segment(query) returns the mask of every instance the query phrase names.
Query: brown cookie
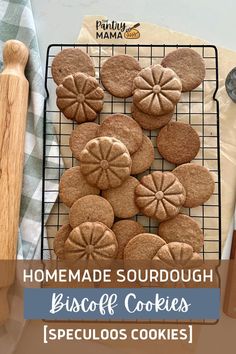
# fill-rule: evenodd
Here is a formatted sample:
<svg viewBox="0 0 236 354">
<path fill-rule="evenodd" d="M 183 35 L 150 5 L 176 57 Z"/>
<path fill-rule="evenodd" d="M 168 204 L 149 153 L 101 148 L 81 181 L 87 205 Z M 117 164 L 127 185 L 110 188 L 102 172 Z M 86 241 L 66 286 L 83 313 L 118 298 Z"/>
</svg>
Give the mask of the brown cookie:
<svg viewBox="0 0 236 354">
<path fill-rule="evenodd" d="M 185 193 L 184 189 L 182 185 L 176 177 L 170 172 L 161 172 L 157 171 L 142 177 L 140 184 L 136 186 L 135 193 L 135 201 L 137 205 L 140 209 L 144 215 L 154 218 L 160 221 L 166 220 L 171 218 L 178 214 L 185 200 Z"/>
<path fill-rule="evenodd" d="M 120 141 L 114 138 L 110 137 L 99 137 L 101 138 L 96 138 L 88 142 L 85 147 L 82 151 L 80 155 L 81 167 L 81 171 L 89 183 L 103 190 L 111 188 L 115 188 L 121 185 L 125 179 L 129 177 L 131 170 L 131 160 L 130 155 L 125 145 Z"/>
<path fill-rule="evenodd" d="M 167 243 L 174 242 L 183 242 L 188 244 L 192 246 L 195 252 L 200 252 L 202 248 L 204 241 L 204 236 L 202 231 L 197 222 L 192 218 L 186 215 L 182 214 L 178 214 L 178 215 L 171 219 L 163 222 L 159 224 L 159 228 L 158 233 Z"/>
<path fill-rule="evenodd" d="M 114 220 L 114 213 L 112 207 L 109 202 L 105 199 L 99 196 L 93 195 L 89 195 L 81 198 L 76 201 L 72 206 L 69 212 L 69 222 L 73 229 L 83 223 L 88 221 L 90 222 L 94 222 L 96 221 L 101 222 L 111 228 L 113 224 Z"/>
<path fill-rule="evenodd" d="M 111 57 L 104 62 L 101 68 L 101 72 L 100 73 L 102 82 L 107 91 L 109 91 L 112 95 L 117 97 L 126 98 L 132 95 L 133 80 L 137 75 L 141 69 L 139 62 L 133 57 L 125 54 L 126 55 L 118 55 Z"/>
<path fill-rule="evenodd" d="M 121 220 L 113 224 L 112 230 L 115 234 L 117 239 L 118 244 L 118 248 L 117 259 L 123 259 L 123 257 L 124 249 L 128 242 L 135 236 L 139 234 L 145 233 L 145 231 L 142 225 L 136 221 L 132 220 Z"/>
<path fill-rule="evenodd" d="M 119 218 L 129 218 L 135 216 L 139 211 L 139 210 L 135 202 L 135 189 L 139 182 L 135 177 L 130 176 L 130 177 L 123 182 L 122 185 L 116 188 L 110 189 L 102 192 L 102 196 L 107 199 L 113 208 L 115 216 Z"/>
<path fill-rule="evenodd" d="M 164 114 L 166 115 L 154 116 L 143 112 L 134 104 L 133 103 L 131 108 L 132 114 L 132 116 L 139 125 L 144 129 L 149 130 L 153 130 L 158 129 L 166 125 L 171 119 L 173 117 L 174 111 Z"/>
<path fill-rule="evenodd" d="M 104 93 L 98 82 L 95 78 L 79 72 L 72 75 L 68 75 L 56 89 L 57 98 L 56 102 L 58 107 L 62 112 L 66 118 L 77 121 L 78 123 L 82 123 L 88 121 L 92 121 L 96 119 L 97 115 L 101 110 L 103 106 Z"/>
<path fill-rule="evenodd" d="M 143 138 L 142 143 L 140 147 L 135 153 L 131 155 L 132 165 L 131 170 L 131 174 L 135 175 L 143 172 L 147 170 L 152 164 L 154 160 L 154 148 L 151 140 L 145 135 L 143 135 Z"/>
<path fill-rule="evenodd" d="M 72 230 L 70 224 L 66 224 L 62 226 L 61 226 L 59 230 L 57 232 L 54 239 L 53 245 L 54 251 L 56 255 L 59 259 L 64 259 L 64 248 L 65 242 L 69 236 L 69 235 Z"/>
<path fill-rule="evenodd" d="M 212 175 L 206 167 L 194 164 L 195 163 L 188 163 L 179 166 L 172 171 L 174 175 L 178 178 L 182 185 L 183 185 L 186 192 L 186 199 L 184 203 L 184 207 L 190 208 L 199 206 L 203 204 L 210 198 L 214 191 L 215 183 Z"/>
<path fill-rule="evenodd" d="M 133 102 L 139 109 L 145 113 L 152 115 L 163 115 L 173 111 L 176 105 L 180 99 L 182 86 L 180 80 L 177 76 L 173 70 L 164 68 L 160 65 L 156 64 L 158 65 L 151 66 L 141 70 L 141 71 L 138 75 L 134 80 L 134 85 Z"/>
<path fill-rule="evenodd" d="M 182 91 L 190 91 L 199 86 L 204 79 L 205 75 L 205 63 L 202 57 L 194 50 L 190 48 L 180 48 L 176 50 L 171 52 L 162 60 L 161 65 L 170 68 L 175 71 L 181 80 L 182 84 Z"/>
<path fill-rule="evenodd" d="M 124 250 L 124 259 L 127 260 L 135 260 L 139 261 L 152 260 L 160 248 L 164 245 L 165 245 L 165 241 L 163 239 L 156 235 L 148 233 L 143 233 L 134 237 L 129 241 Z"/>
<path fill-rule="evenodd" d="M 142 129 L 133 119 L 126 115 L 122 114 L 114 114 L 109 116 L 103 121 L 98 130 L 98 136 L 102 137 L 107 136 L 116 138 L 125 144 L 131 155 L 138 150 L 141 145 L 143 136 Z"/>
<path fill-rule="evenodd" d="M 73 229 L 65 243 L 65 259 L 74 260 L 74 261 L 79 260 L 93 261 L 108 260 L 115 258 L 117 253 L 118 246 L 115 234 L 105 225 L 99 222 L 85 222 Z"/>
<path fill-rule="evenodd" d="M 63 50 L 58 54 L 57 54 L 53 60 L 51 69 L 53 78 L 57 85 L 61 84 L 64 78 L 69 75 L 73 74 L 77 72 L 81 72 L 87 74 L 91 76 L 95 76 L 95 69 L 91 59 L 85 52 L 78 48 L 68 48 Z"/>
<path fill-rule="evenodd" d="M 60 193 L 59 193 L 61 201 L 70 208 L 74 202 L 78 199 L 84 196 L 89 195 L 99 195 L 100 191 L 99 189 L 95 187 L 90 185 L 86 180 L 84 176 L 81 172 L 80 166 L 76 166 L 69 169 L 65 171 L 61 178 L 59 187 Z"/>
<path fill-rule="evenodd" d="M 95 123 L 91 122 L 87 122 L 89 123 L 84 123 L 76 126 L 76 127 L 72 132 L 70 136 L 69 144 L 74 157 L 79 160 L 80 160 L 80 154 L 83 149 L 88 142 L 93 139 L 96 138 L 99 125 Z"/>
<path fill-rule="evenodd" d="M 171 122 L 164 126 L 160 131 L 157 137 L 157 147 L 159 152 L 162 157 L 171 163 L 178 165 L 189 162 L 195 158 L 199 151 L 200 147 L 200 140 L 199 136 L 195 130 L 191 126 L 191 125 L 179 122 Z"/>
<path fill-rule="evenodd" d="M 200 255 L 198 253 L 194 252 L 193 253 L 193 248 L 188 244 L 180 242 L 172 242 L 162 246 L 157 252 L 153 260 L 161 261 L 163 263 L 168 267 L 169 266 L 174 268 L 179 267 L 188 268 L 192 268 L 193 266 L 197 266 L 202 263 L 202 259 Z"/>
</svg>

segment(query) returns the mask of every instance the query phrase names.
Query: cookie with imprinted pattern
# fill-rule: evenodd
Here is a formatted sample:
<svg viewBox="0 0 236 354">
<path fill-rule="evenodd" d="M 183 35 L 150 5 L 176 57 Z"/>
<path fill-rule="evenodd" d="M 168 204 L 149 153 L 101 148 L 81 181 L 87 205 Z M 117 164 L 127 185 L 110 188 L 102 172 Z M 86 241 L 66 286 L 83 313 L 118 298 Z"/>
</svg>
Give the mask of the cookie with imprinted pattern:
<svg viewBox="0 0 236 354">
<path fill-rule="evenodd" d="M 70 224 L 64 224 L 66 225 L 62 225 L 57 232 L 54 239 L 53 244 L 54 251 L 56 255 L 59 259 L 64 259 L 64 246 L 66 241 L 69 236 L 69 235 L 72 230 L 72 228 Z"/>
</svg>

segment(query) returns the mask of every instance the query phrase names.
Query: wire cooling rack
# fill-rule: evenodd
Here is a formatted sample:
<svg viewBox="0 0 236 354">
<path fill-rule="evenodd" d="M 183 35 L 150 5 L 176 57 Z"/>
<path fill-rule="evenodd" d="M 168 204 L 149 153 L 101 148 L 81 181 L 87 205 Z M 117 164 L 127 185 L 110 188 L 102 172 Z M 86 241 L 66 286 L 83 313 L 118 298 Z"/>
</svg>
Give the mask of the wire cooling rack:
<svg viewBox="0 0 236 354">
<path fill-rule="evenodd" d="M 108 57 L 118 54 L 129 54 L 138 59 L 142 67 L 160 63 L 163 57 L 171 51 L 181 47 L 191 47 L 203 57 L 206 65 L 206 77 L 200 86 L 190 92 L 182 94 L 180 102 L 176 106 L 175 114 L 171 119 L 191 124 L 200 136 L 201 146 L 200 150 L 193 162 L 207 167 L 213 174 L 215 178 L 215 191 L 211 198 L 202 206 L 195 208 L 181 210 L 186 214 L 194 218 L 202 229 L 204 233 L 204 246 L 202 252 L 204 259 L 220 259 L 221 253 L 220 167 L 219 132 L 219 104 L 215 97 L 218 89 L 218 58 L 217 47 L 209 45 L 99 45 L 81 45 L 57 44 L 48 46 L 46 65 L 45 85 L 47 93 L 47 98 L 45 102 L 44 121 L 44 149 L 43 172 L 42 219 L 42 244 L 41 253 L 42 259 L 48 258 L 49 254 L 55 259 L 52 245 L 54 236 L 61 225 L 68 222 L 68 209 L 58 198 L 50 213 L 52 193 L 57 197 L 60 178 L 65 169 L 78 165 L 78 161 L 73 157 L 69 145 L 69 137 L 76 124 L 66 119 L 56 106 L 56 87 L 51 74 L 51 64 L 53 59 L 61 50 L 71 47 L 78 47 L 90 55 L 96 68 L 96 78 L 100 81 L 100 69 L 103 63 Z M 103 109 L 96 121 L 99 123 L 107 116 L 113 113 L 122 113 L 130 115 L 132 98 L 124 99 L 114 97 L 105 91 L 105 100 Z M 150 138 L 155 146 L 155 160 L 151 167 L 145 174 L 149 173 L 155 170 L 164 171 L 171 171 L 175 166 L 164 160 L 159 154 L 156 147 L 156 141 L 157 131 L 143 131 Z M 134 218 L 141 223 L 147 231 L 153 233 L 157 232 L 157 222 L 140 214 Z M 47 224 L 44 222 L 48 219 Z"/>
</svg>

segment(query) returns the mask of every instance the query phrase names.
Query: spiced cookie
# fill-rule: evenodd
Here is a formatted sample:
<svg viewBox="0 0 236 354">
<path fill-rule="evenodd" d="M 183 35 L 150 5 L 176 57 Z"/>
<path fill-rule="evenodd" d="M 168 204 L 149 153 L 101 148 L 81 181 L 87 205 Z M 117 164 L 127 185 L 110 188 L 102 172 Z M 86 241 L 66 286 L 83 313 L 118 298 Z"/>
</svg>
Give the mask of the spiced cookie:
<svg viewBox="0 0 236 354">
<path fill-rule="evenodd" d="M 180 99 L 182 86 L 180 80 L 173 70 L 164 68 L 160 65 L 156 64 L 158 65 L 151 66 L 141 70 L 141 71 L 138 75 L 134 80 L 134 84 L 133 99 L 134 103 L 139 109 L 145 113 L 152 115 L 163 115 L 173 111 L 176 105 Z"/>
<path fill-rule="evenodd" d="M 163 263 L 168 267 L 178 268 L 179 267 L 188 268 L 192 268 L 193 266 L 197 266 L 202 263 L 202 259 L 201 257 L 198 253 L 194 252 L 193 253 L 193 248 L 188 244 L 180 242 L 172 242 L 162 246 L 157 252 L 153 259 L 153 260 L 157 260 L 162 262 Z"/>
<path fill-rule="evenodd" d="M 59 188 L 59 195 L 61 200 L 66 206 L 71 207 L 74 202 L 78 199 L 84 196 L 89 195 L 97 195 L 101 192 L 100 191 L 97 187 L 91 186 L 86 180 L 84 176 L 81 172 L 80 166 L 76 166 L 69 169 L 65 171 L 61 178 Z"/>
<path fill-rule="evenodd" d="M 163 239 L 156 235 L 148 233 L 143 233 L 134 237 L 129 241 L 124 250 L 124 259 L 127 260 L 135 260 L 139 261 L 152 260 L 160 248 L 164 245 L 165 245 L 165 241 Z"/>
<path fill-rule="evenodd" d="M 149 130 L 153 130 L 158 129 L 166 125 L 171 119 L 173 117 L 174 111 L 167 113 L 163 115 L 156 116 L 144 113 L 134 104 L 133 103 L 131 108 L 132 114 L 132 116 L 137 123 L 144 129 Z"/>
<path fill-rule="evenodd" d="M 161 172 L 157 171 L 145 176 L 140 180 L 140 184 L 136 186 L 135 193 L 135 201 L 137 205 L 144 215 L 150 217 L 155 218 L 160 221 L 166 220 L 171 218 L 178 214 L 185 201 L 185 191 L 182 185 L 176 177 L 170 172 Z"/>
<path fill-rule="evenodd" d="M 103 190 L 111 188 L 115 188 L 121 185 L 125 179 L 129 177 L 131 170 L 131 160 L 130 155 L 125 145 L 120 141 L 111 137 L 99 137 L 101 138 L 96 138 L 88 142 L 85 147 L 81 152 L 80 156 L 81 166 L 81 171 L 89 184 L 93 185 Z"/>
<path fill-rule="evenodd" d="M 99 222 L 85 222 L 72 230 L 68 238 L 65 243 L 65 249 L 64 251 L 65 259 L 77 261 L 76 260 L 96 261 L 105 260 L 109 260 L 115 258 L 117 253 L 118 246 L 115 234 L 105 225 Z"/>
<path fill-rule="evenodd" d="M 112 230 L 116 236 L 116 237 L 118 244 L 118 252 L 116 258 L 119 259 L 123 259 L 124 249 L 128 242 L 135 236 L 139 234 L 145 233 L 145 231 L 142 225 L 136 221 L 132 220 L 120 220 L 113 224 Z"/>
<path fill-rule="evenodd" d="M 126 55 L 119 55 L 113 56 L 106 60 L 103 64 L 101 68 L 101 80 L 103 84 L 107 91 L 111 93 L 112 95 L 117 97 L 126 98 L 132 95 L 133 80 L 137 75 L 141 69 L 139 62 L 133 57 L 125 54 Z"/>
<path fill-rule="evenodd" d="M 70 224 L 66 224 L 62 226 L 61 226 L 59 230 L 57 232 L 54 239 L 53 245 L 54 251 L 56 255 L 59 259 L 64 259 L 64 248 L 65 242 L 69 236 L 69 235 L 72 230 Z"/>
<path fill-rule="evenodd" d="M 132 165 L 131 170 L 131 174 L 135 175 L 143 172 L 147 170 L 152 164 L 154 160 L 154 148 L 151 140 L 145 135 L 143 135 L 143 138 L 142 143 L 140 147 L 135 153 L 131 155 Z"/>
<path fill-rule="evenodd" d="M 202 248 L 204 240 L 203 232 L 196 221 L 192 218 L 186 215 L 182 214 L 178 214 L 178 215 L 171 219 L 160 223 L 158 233 L 167 243 L 174 242 L 183 242 L 192 246 L 195 252 L 200 252 Z"/>
<path fill-rule="evenodd" d="M 133 119 L 126 115 L 122 114 L 114 114 L 109 116 L 103 121 L 98 130 L 98 136 L 102 137 L 107 136 L 113 137 L 118 139 L 125 144 L 131 155 L 138 150 L 141 145 L 143 136 L 142 129 Z"/>
<path fill-rule="evenodd" d="M 119 187 L 103 191 L 102 195 L 111 205 L 114 211 L 115 216 L 119 218 L 129 218 L 135 216 L 139 211 L 139 210 L 135 202 L 135 189 L 139 182 L 135 177 L 131 176 L 125 180 Z"/>
<path fill-rule="evenodd" d="M 64 78 L 69 75 L 73 74 L 77 72 L 81 72 L 87 74 L 91 76 L 95 76 L 95 69 L 91 59 L 85 52 L 78 48 L 68 48 L 63 50 L 58 54 L 57 54 L 53 60 L 51 69 L 52 73 L 52 77 L 57 85 L 61 84 Z"/>
<path fill-rule="evenodd" d="M 74 157 L 79 160 L 80 160 L 80 154 L 83 149 L 88 142 L 93 139 L 96 138 L 99 125 L 95 123 L 91 122 L 87 122 L 89 123 L 84 123 L 77 126 L 76 127 L 72 132 L 70 136 L 69 145 Z"/>
<path fill-rule="evenodd" d="M 101 222 L 111 228 L 113 224 L 114 220 L 114 213 L 112 207 L 109 202 L 105 199 L 99 196 L 93 195 L 89 195 L 81 198 L 76 201 L 72 206 L 69 212 L 69 223 L 73 229 L 79 225 L 87 221 L 92 222 L 96 221 Z"/>
<path fill-rule="evenodd" d="M 78 123 L 82 123 L 88 121 L 92 121 L 96 119 L 97 115 L 101 110 L 103 106 L 104 93 L 97 80 L 94 78 L 85 74 L 79 72 L 72 75 L 68 75 L 56 89 L 57 99 L 56 103 L 58 107 L 62 112 L 66 118 L 77 121 Z"/>
<path fill-rule="evenodd" d="M 204 79 L 205 75 L 205 64 L 203 58 L 194 50 L 190 48 L 180 48 L 170 53 L 162 60 L 161 64 L 162 66 L 170 68 L 175 71 L 181 80 L 182 84 L 182 91 L 190 91 L 199 86 Z"/>
<path fill-rule="evenodd" d="M 178 165 L 189 162 L 195 158 L 199 151 L 200 147 L 200 140 L 199 136 L 195 130 L 191 126 L 191 125 L 179 122 L 171 122 L 164 126 L 160 131 L 157 137 L 157 147 L 160 154 L 163 158 L 171 163 Z"/>
<path fill-rule="evenodd" d="M 214 180 L 212 175 L 206 167 L 194 164 L 195 163 L 188 163 L 179 166 L 172 171 L 174 175 L 178 178 L 182 185 L 183 185 L 186 192 L 186 199 L 184 203 L 184 207 L 190 208 L 199 206 L 203 204 L 210 198 L 214 191 L 215 185 Z"/>
</svg>

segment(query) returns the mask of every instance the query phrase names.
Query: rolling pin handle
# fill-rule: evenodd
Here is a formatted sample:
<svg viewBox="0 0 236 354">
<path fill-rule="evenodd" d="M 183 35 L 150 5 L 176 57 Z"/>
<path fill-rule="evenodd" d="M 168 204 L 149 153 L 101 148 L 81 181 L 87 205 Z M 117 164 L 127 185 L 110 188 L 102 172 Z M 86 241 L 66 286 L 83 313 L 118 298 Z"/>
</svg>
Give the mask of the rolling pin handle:
<svg viewBox="0 0 236 354">
<path fill-rule="evenodd" d="M 8 73 L 8 69 L 12 69 L 19 70 L 23 75 L 28 60 L 29 54 L 28 48 L 25 45 L 25 44 L 19 41 L 15 40 L 10 40 L 5 43 L 3 51 L 3 58 L 4 64 L 5 70 L 4 68 L 3 74 Z"/>
</svg>

